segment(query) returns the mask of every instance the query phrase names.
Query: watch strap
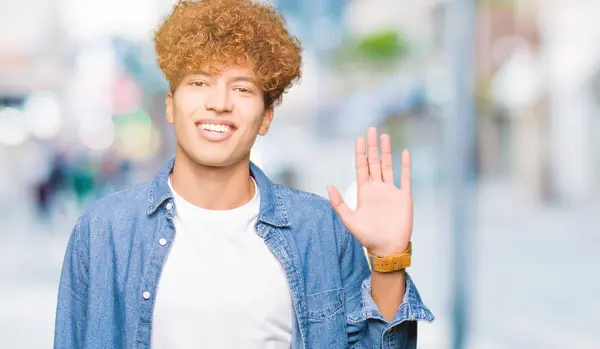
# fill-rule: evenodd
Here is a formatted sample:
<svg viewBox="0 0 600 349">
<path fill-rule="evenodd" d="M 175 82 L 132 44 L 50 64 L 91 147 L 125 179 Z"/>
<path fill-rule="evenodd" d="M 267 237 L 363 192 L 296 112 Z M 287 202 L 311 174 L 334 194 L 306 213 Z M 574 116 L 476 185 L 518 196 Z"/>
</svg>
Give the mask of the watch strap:
<svg viewBox="0 0 600 349">
<path fill-rule="evenodd" d="M 373 270 L 379 272 L 393 272 L 402 270 L 407 268 L 411 266 L 412 247 L 412 243 L 410 241 L 407 249 L 403 252 L 399 254 L 390 255 L 386 256 L 377 256 L 369 253 L 369 261 Z"/>
</svg>

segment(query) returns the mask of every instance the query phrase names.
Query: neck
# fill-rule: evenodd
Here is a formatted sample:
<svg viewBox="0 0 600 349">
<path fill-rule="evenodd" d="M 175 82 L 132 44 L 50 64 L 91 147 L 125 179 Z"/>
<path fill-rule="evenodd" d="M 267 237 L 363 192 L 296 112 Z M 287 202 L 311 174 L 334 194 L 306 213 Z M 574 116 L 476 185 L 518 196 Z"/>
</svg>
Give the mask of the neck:
<svg viewBox="0 0 600 349">
<path fill-rule="evenodd" d="M 199 164 L 179 150 L 176 155 L 171 180 L 172 187 L 183 199 L 196 206 L 211 210 L 229 210 L 243 205 L 253 198 L 255 189 L 250 178 L 250 161 L 248 157 L 237 163 L 223 167 L 215 167 Z"/>
</svg>

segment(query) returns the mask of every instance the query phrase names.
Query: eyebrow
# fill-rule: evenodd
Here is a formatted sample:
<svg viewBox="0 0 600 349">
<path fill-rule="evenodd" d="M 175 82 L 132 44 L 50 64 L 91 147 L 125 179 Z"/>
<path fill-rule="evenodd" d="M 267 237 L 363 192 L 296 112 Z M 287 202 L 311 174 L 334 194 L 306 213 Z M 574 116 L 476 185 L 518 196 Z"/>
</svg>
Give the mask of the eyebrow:
<svg viewBox="0 0 600 349">
<path fill-rule="evenodd" d="M 245 76 L 236 76 L 231 79 L 232 82 L 236 82 L 245 81 L 253 84 L 257 84 L 256 83 L 251 77 Z M 203 71 L 201 71 L 196 73 L 198 75 L 202 75 L 207 77 L 211 77 L 214 75 L 208 74 L 210 73 Z"/>
<path fill-rule="evenodd" d="M 255 82 L 252 78 L 244 76 L 233 77 L 232 81 L 236 82 L 240 81 L 244 81 L 249 82 L 255 84 Z"/>
</svg>

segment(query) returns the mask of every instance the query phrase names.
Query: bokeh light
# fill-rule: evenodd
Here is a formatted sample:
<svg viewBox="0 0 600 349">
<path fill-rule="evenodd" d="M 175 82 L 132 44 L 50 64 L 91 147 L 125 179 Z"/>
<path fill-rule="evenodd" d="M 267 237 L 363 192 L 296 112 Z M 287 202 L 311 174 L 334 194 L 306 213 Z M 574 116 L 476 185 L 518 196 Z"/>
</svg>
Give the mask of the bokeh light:
<svg viewBox="0 0 600 349">
<path fill-rule="evenodd" d="M 116 132 L 116 148 L 119 154 L 125 158 L 136 161 L 140 161 L 145 160 L 153 156 L 160 147 L 160 134 L 157 129 L 153 125 L 149 116 L 144 110 L 140 109 L 129 114 L 115 116 Z"/>
<path fill-rule="evenodd" d="M 103 123 L 98 122 L 94 124 L 83 124 L 79 132 L 79 138 L 81 142 L 92 150 L 101 151 L 106 150 L 113 145 L 115 138 L 115 125 L 111 120 Z"/>
<path fill-rule="evenodd" d="M 16 146 L 25 142 L 29 137 L 29 131 L 23 116 L 23 113 L 20 109 L 12 107 L 8 107 L 4 108 L 0 108 L 0 143 L 10 146 Z"/>
<path fill-rule="evenodd" d="M 61 128 L 62 117 L 59 99 L 55 94 L 48 92 L 37 92 L 31 94 L 27 100 L 23 111 L 27 126 L 32 135 L 40 139 L 51 139 L 57 136 Z"/>
</svg>

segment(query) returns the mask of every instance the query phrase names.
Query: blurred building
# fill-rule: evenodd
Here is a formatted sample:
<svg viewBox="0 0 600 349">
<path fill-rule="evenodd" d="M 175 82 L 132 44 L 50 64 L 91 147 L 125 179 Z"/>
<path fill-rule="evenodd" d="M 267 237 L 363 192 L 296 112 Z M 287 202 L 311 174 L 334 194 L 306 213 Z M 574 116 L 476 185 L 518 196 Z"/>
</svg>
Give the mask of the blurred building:
<svg viewBox="0 0 600 349">
<path fill-rule="evenodd" d="M 594 134 L 598 129 L 598 96 L 593 87 L 600 59 L 595 43 L 600 35 L 600 29 L 591 13 L 597 13 L 600 3 L 593 1 L 565 1 L 555 0 L 550 3 L 546 1 L 528 1 L 488 2 L 481 5 L 478 14 L 478 47 L 477 54 L 479 143 L 481 170 L 484 175 L 508 175 L 527 187 L 534 199 L 572 203 L 584 202 L 598 197 L 600 182 L 595 174 L 600 160 L 600 151 Z"/>
</svg>

